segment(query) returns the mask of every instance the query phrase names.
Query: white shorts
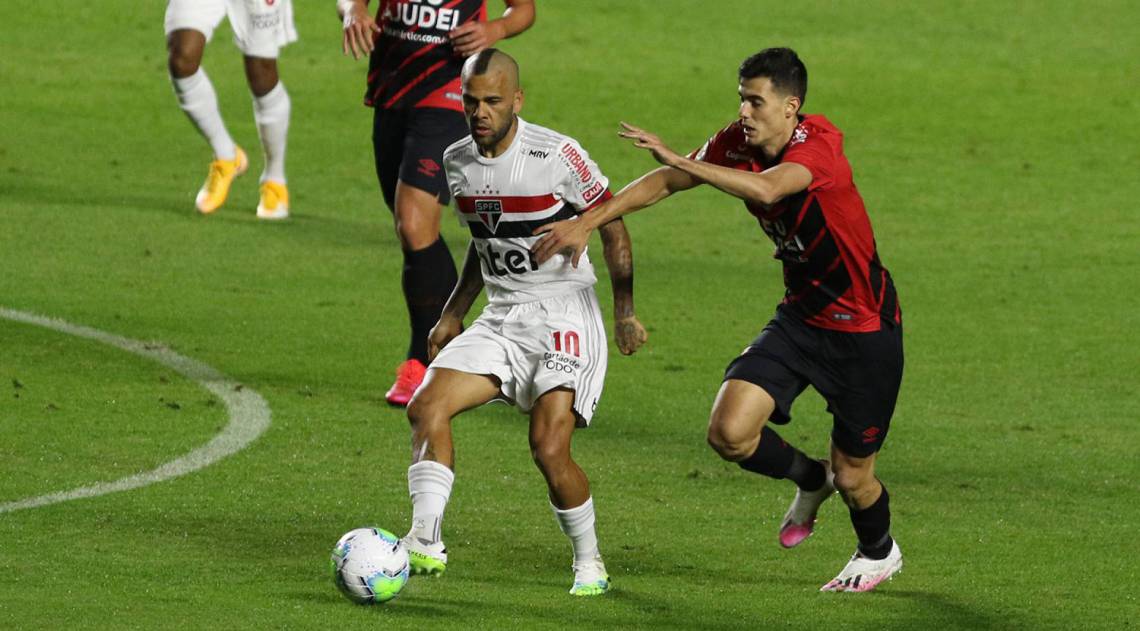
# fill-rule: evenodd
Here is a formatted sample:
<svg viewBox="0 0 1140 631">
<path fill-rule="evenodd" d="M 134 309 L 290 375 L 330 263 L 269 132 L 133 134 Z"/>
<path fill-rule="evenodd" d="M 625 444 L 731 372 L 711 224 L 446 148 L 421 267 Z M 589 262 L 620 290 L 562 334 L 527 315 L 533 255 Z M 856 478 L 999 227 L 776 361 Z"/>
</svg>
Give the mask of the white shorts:
<svg viewBox="0 0 1140 631">
<path fill-rule="evenodd" d="M 169 0 L 165 16 L 165 31 L 167 35 L 176 30 L 189 29 L 202 32 L 209 41 L 215 28 L 228 16 L 235 43 L 245 56 L 274 59 L 278 57 L 279 49 L 298 38 L 294 25 L 291 0 Z"/>
<path fill-rule="evenodd" d="M 555 388 L 564 387 L 575 391 L 574 408 L 579 426 L 588 426 L 601 395 L 608 362 L 607 338 L 598 302 L 592 287 L 574 293 L 538 301 L 512 305 L 488 305 L 470 327 L 450 342 L 431 363 L 430 368 L 446 368 L 473 374 L 493 375 L 501 381 L 501 395 L 516 404 L 521 411 L 528 413 L 540 396 Z"/>
</svg>

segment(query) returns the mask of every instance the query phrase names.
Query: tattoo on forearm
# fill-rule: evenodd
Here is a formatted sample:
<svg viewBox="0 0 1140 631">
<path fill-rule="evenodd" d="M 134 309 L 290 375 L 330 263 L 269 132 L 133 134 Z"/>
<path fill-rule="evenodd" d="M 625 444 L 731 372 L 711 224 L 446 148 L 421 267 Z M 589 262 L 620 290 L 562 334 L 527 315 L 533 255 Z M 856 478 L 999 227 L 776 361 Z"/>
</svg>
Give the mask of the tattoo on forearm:
<svg viewBox="0 0 1140 631">
<path fill-rule="evenodd" d="M 634 316 L 633 293 L 633 261 L 631 240 L 623 221 L 616 219 L 598 228 L 602 239 L 604 254 L 609 271 L 613 290 L 615 318 L 619 319 Z"/>
</svg>

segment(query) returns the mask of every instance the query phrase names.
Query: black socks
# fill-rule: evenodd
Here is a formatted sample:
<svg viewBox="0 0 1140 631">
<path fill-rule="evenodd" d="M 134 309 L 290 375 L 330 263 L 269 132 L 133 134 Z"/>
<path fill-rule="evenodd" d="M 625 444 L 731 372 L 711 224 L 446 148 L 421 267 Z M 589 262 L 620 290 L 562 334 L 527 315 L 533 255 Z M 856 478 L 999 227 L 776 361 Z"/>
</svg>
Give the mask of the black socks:
<svg viewBox="0 0 1140 631">
<path fill-rule="evenodd" d="M 417 359 L 426 365 L 428 361 L 427 352 L 427 338 L 431 329 L 438 321 L 444 305 L 458 280 L 457 271 L 447 246 L 442 237 L 422 250 L 404 251 L 404 262 L 402 282 L 411 325 L 411 338 L 407 357 Z"/>
<path fill-rule="evenodd" d="M 812 459 L 787 443 L 771 428 L 765 426 L 762 430 L 760 441 L 754 453 L 737 464 L 742 468 L 775 479 L 791 479 L 799 488 L 809 491 L 817 490 L 824 485 L 826 478 L 826 470 L 820 462 Z"/>
<path fill-rule="evenodd" d="M 858 549 L 862 555 L 871 559 L 879 560 L 887 557 L 892 547 L 893 541 L 889 533 L 890 525 L 889 497 L 886 487 L 882 486 L 881 496 L 870 506 L 861 510 L 849 509 L 852 524 L 859 540 Z"/>
</svg>

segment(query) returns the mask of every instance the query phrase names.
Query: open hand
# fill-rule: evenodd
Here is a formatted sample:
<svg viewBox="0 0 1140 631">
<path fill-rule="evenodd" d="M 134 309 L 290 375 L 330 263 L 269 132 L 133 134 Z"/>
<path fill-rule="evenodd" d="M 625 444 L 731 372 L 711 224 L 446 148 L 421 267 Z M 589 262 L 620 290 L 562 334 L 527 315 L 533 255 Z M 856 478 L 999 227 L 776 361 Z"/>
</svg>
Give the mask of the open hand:
<svg viewBox="0 0 1140 631">
<path fill-rule="evenodd" d="M 623 130 L 619 132 L 619 136 L 633 140 L 634 147 L 648 149 L 659 163 L 668 166 L 675 166 L 682 158 L 661 141 L 659 137 L 652 133 L 621 121 Z"/>
<path fill-rule="evenodd" d="M 374 47 L 374 38 L 381 30 L 368 11 L 366 6 L 358 2 L 349 9 L 345 10 L 343 21 L 344 32 L 342 42 L 342 50 L 344 55 L 352 54 L 355 60 L 364 56 L 370 55 Z"/>
<path fill-rule="evenodd" d="M 492 46 L 504 36 L 502 26 L 495 22 L 486 22 L 470 21 L 450 31 L 449 35 L 453 49 L 457 55 L 465 57 L 472 55 Z"/>
<path fill-rule="evenodd" d="M 546 224 L 536 229 L 533 234 L 537 235 L 546 233 L 544 237 L 533 244 L 531 250 L 540 265 L 544 263 L 556 254 L 562 253 L 570 256 L 572 265 L 576 268 L 588 242 L 590 231 L 579 218 Z"/>
</svg>

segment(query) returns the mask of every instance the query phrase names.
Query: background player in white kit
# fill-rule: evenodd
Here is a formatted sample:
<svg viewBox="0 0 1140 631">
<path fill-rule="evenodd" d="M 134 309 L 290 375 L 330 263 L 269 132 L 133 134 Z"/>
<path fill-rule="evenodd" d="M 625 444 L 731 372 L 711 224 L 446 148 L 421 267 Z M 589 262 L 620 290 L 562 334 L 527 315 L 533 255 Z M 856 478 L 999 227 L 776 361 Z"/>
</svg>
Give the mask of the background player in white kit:
<svg viewBox="0 0 1140 631">
<path fill-rule="evenodd" d="M 406 410 L 412 427 L 412 463 L 407 474 L 413 506 L 412 528 L 405 538 L 415 573 L 442 574 L 448 557 L 441 536 L 441 521 L 454 479 L 451 419 L 458 413 L 502 397 L 530 414 L 529 436 L 532 455 L 548 484 L 550 501 L 560 528 L 572 540 L 574 581 L 570 594 L 585 596 L 604 594 L 611 584 L 598 549 L 593 504 L 586 476 L 571 457 L 570 444 L 574 427 L 588 425 L 602 389 L 608 359 L 604 326 L 593 287 L 596 279 L 588 262 L 575 268 L 560 255 L 539 266 L 528 254 L 536 226 L 577 215 L 609 197 L 608 181 L 574 140 L 517 118 L 522 101 L 516 62 L 501 51 L 489 48 L 468 59 L 461 74 L 464 108 L 471 134 L 443 152 L 448 181 L 462 220 L 473 233 L 460 279 L 430 335 L 429 352 L 433 357 L 424 381 Z M 624 223 L 612 222 L 600 230 L 613 283 L 618 346 L 625 355 L 634 352 L 647 338 L 633 311 L 631 249 Z M 461 322 L 483 285 L 487 287 L 488 305 L 465 332 Z"/>
<path fill-rule="evenodd" d="M 165 16 L 169 71 L 180 106 L 212 148 L 214 155 L 206 180 L 196 198 L 196 208 L 203 214 L 213 213 L 226 201 L 232 181 L 248 168 L 248 157 L 229 135 L 221 116 L 215 91 L 204 70 L 200 68 L 204 47 L 223 18 L 228 16 L 236 44 L 243 54 L 246 77 L 253 96 L 254 116 L 265 155 L 265 167 L 260 182 L 260 199 L 256 216 L 263 219 L 285 219 L 289 213 L 289 201 L 284 168 L 287 133 L 291 106 L 289 97 L 278 76 L 277 59 L 279 48 L 297 39 L 293 21 L 291 0 L 169 0 Z"/>
</svg>

